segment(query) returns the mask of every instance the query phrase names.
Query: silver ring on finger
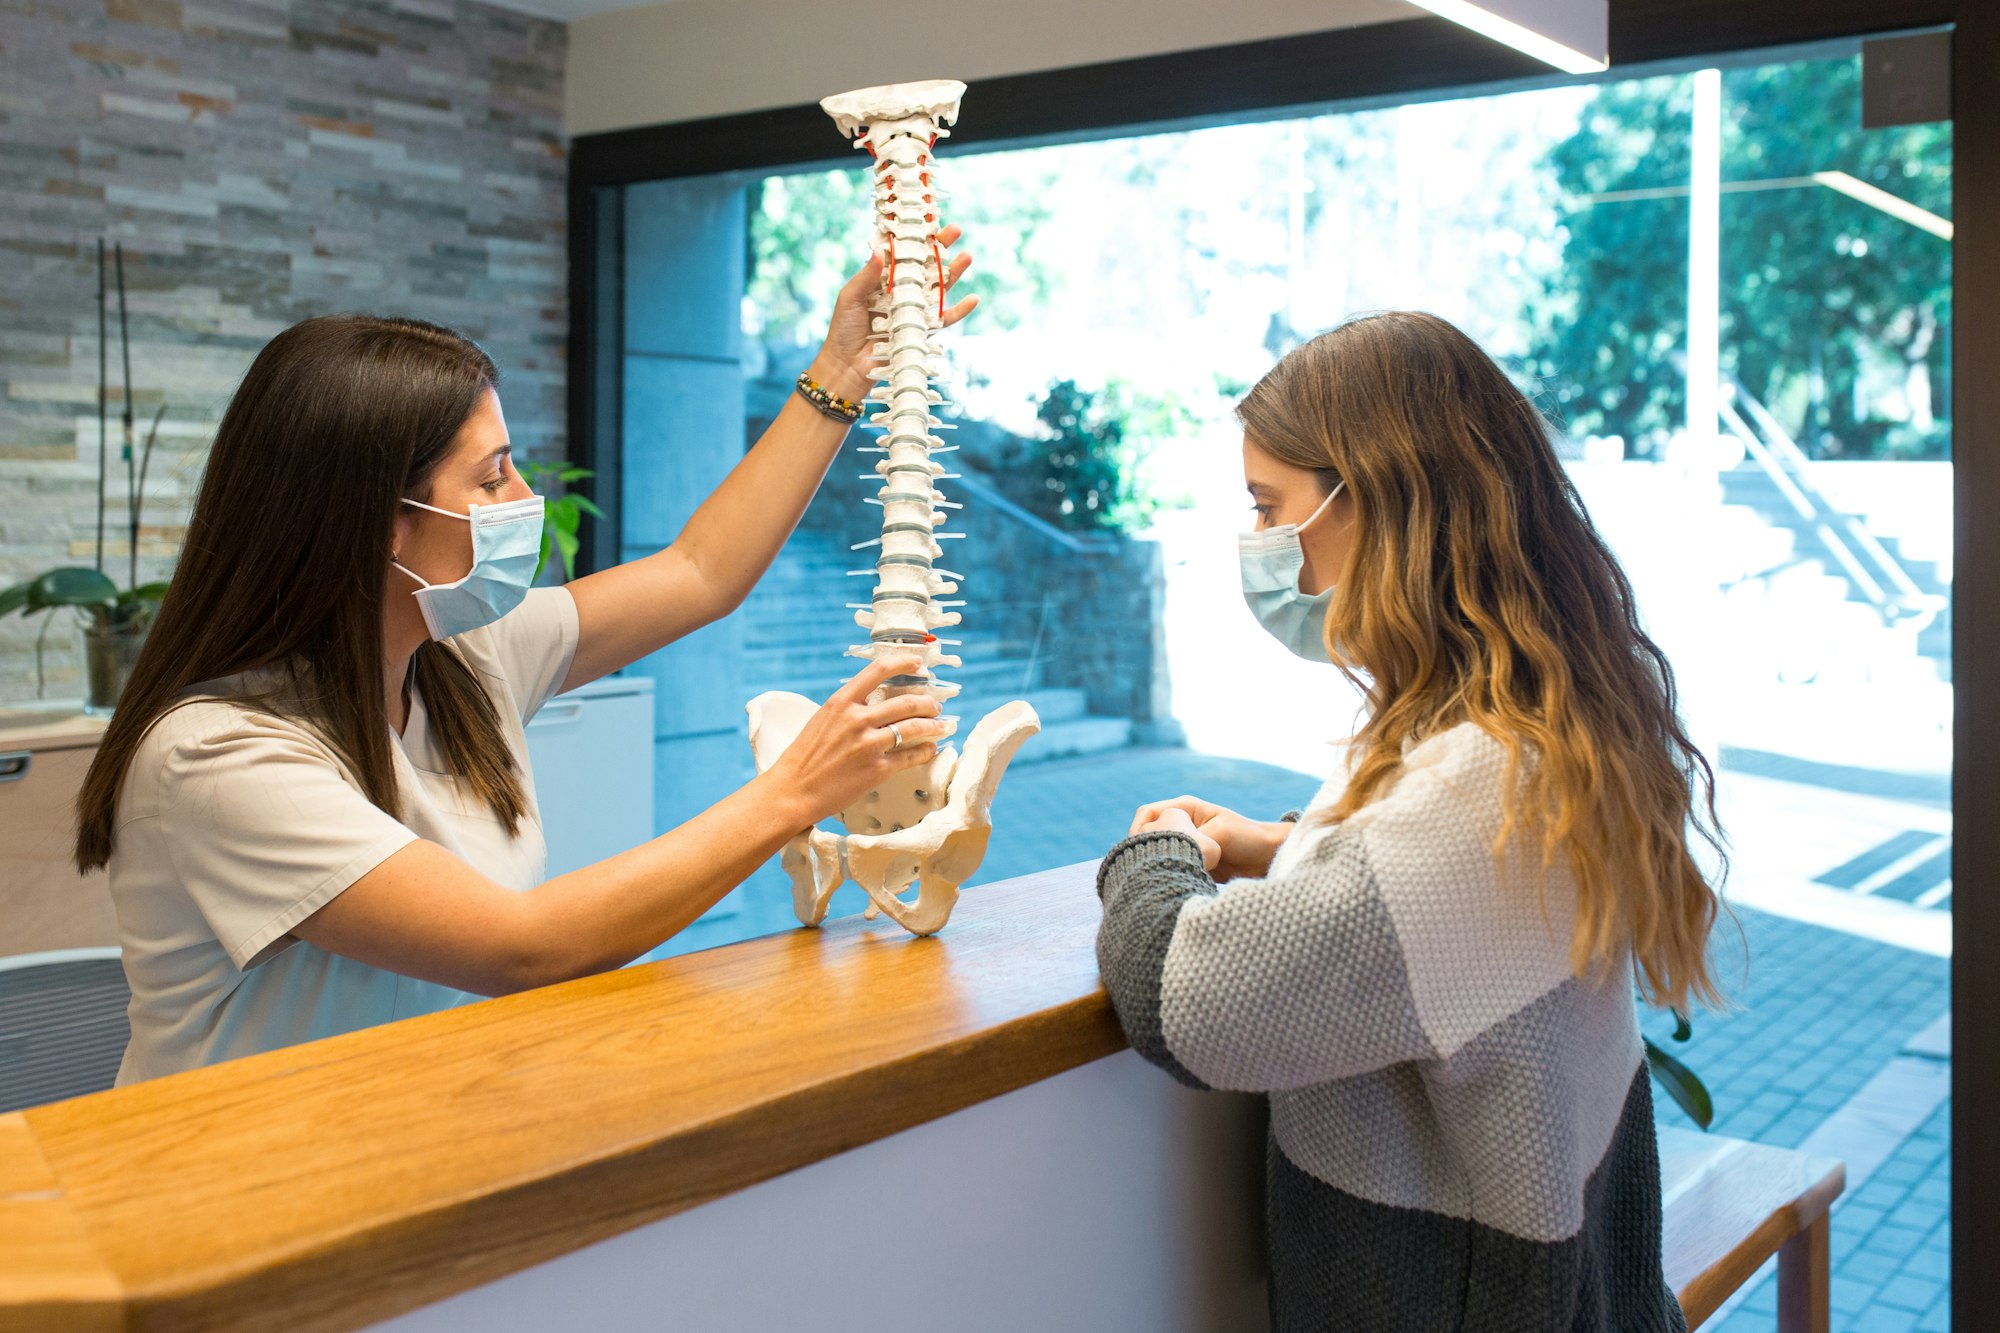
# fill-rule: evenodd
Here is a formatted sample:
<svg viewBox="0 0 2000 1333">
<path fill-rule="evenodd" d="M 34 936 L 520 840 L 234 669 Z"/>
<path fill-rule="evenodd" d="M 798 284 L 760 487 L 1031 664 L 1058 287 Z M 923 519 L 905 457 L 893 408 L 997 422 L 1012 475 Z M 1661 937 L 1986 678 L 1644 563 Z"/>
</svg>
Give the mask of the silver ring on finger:
<svg viewBox="0 0 2000 1333">
<path fill-rule="evenodd" d="M 888 728 L 892 734 L 892 744 L 890 748 L 890 752 L 900 749 L 903 744 L 899 728 L 895 723 L 889 723 Z"/>
</svg>

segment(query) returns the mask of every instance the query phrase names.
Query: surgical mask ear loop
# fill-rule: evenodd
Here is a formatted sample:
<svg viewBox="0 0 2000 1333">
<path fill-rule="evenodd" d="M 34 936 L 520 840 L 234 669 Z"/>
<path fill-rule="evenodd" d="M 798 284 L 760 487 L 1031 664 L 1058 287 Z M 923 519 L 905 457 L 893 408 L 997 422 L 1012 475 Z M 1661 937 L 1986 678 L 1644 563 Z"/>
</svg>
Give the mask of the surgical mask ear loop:
<svg viewBox="0 0 2000 1333">
<path fill-rule="evenodd" d="M 416 582 L 423 588 L 429 588 L 434 586 L 413 571 L 401 565 L 396 553 L 392 553 L 392 567 L 405 574 Z"/>
<path fill-rule="evenodd" d="M 443 516 L 470 522 L 472 517 L 467 514 L 460 514 L 406 498 L 402 498 L 402 503 Z"/>
<path fill-rule="evenodd" d="M 471 516 L 458 514 L 403 497 L 401 503 L 448 517 L 452 517 L 471 523 Z M 436 586 L 406 567 L 400 565 L 398 551 L 392 550 L 391 565 L 404 573 L 426 589 Z"/>
<path fill-rule="evenodd" d="M 1301 533 L 1322 516 L 1345 487 L 1344 479 L 1336 484 L 1313 514 L 1294 528 L 1294 533 Z"/>
<path fill-rule="evenodd" d="M 391 559 L 392 567 L 405 574 L 424 588 L 434 586 L 411 570 L 400 564 L 400 551 L 392 548 Z"/>
</svg>

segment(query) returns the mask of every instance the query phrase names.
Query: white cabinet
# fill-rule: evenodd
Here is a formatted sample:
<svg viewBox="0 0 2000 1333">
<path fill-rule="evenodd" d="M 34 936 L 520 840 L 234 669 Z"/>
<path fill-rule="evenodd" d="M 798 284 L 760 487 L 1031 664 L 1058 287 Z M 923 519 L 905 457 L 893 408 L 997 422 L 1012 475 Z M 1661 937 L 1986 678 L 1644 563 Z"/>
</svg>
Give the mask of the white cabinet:
<svg viewBox="0 0 2000 1333">
<path fill-rule="evenodd" d="M 0 957 L 52 950 L 116 945 L 119 936 L 104 873 L 79 876 L 72 866 L 76 797 L 104 729 L 106 719 L 84 715 L 72 704 L 65 707 L 33 705 L 0 708 Z"/>
<path fill-rule="evenodd" d="M 654 681 L 648 676 L 607 676 L 550 700 L 527 725 L 528 748 L 548 851 L 547 876 L 554 877 L 635 847 L 654 837 Z"/>
</svg>

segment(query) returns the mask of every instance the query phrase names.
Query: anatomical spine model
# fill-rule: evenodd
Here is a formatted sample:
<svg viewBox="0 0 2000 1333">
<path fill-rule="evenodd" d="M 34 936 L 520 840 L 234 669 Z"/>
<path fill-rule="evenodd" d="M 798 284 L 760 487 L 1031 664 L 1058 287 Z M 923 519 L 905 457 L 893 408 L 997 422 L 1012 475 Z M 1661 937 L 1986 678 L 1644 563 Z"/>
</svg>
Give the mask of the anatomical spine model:
<svg viewBox="0 0 2000 1333">
<path fill-rule="evenodd" d="M 931 455 L 949 450 L 935 432 L 950 428 L 934 414 L 945 402 L 931 384 L 944 373 L 936 335 L 943 323 L 946 271 L 934 145 L 956 118 L 963 83 L 932 81 L 866 89 L 826 98 L 821 107 L 874 159 L 876 250 L 883 260 L 884 287 L 874 307 L 876 379 L 865 424 L 882 433 L 867 451 L 881 456 L 867 480 L 879 487 L 868 502 L 882 508 L 881 535 L 855 548 L 875 548 L 874 586 L 871 602 L 857 605 L 856 622 L 870 632 L 867 643 L 847 649 L 850 656 L 921 655 L 918 673 L 889 678 L 876 697 L 921 693 L 946 701 L 961 688 L 934 675 L 934 668 L 962 666 L 933 632 L 961 621 L 949 598 L 961 577 L 937 564 L 943 555 L 938 529 L 954 508 L 936 485 L 952 476 Z M 882 912 L 919 936 L 933 933 L 946 924 L 962 884 L 980 865 L 990 833 L 989 804 L 1009 761 L 1041 724 L 1029 703 L 1014 700 L 982 718 L 966 739 L 962 755 L 946 744 L 932 763 L 900 772 L 839 816 L 845 835 L 814 828 L 794 837 L 780 859 L 792 879 L 796 914 L 807 925 L 819 924 L 838 885 L 852 877 L 871 899 L 867 916 Z M 759 772 L 768 769 L 801 730 L 817 705 L 802 695 L 769 691 L 748 703 L 750 742 Z M 914 881 L 919 890 L 911 900 L 900 897 Z"/>
</svg>

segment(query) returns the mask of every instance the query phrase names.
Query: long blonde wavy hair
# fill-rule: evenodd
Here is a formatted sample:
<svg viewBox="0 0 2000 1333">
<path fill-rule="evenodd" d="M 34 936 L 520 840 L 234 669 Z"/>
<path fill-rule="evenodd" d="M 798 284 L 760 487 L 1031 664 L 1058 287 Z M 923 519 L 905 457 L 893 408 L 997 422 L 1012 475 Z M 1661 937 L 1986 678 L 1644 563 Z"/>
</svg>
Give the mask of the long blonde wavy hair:
<svg viewBox="0 0 2000 1333">
<path fill-rule="evenodd" d="M 1613 965 L 1628 949 L 1640 991 L 1654 1005 L 1721 1004 L 1707 948 L 1720 903 L 1689 845 L 1698 835 L 1724 864 L 1712 769 L 1683 729 L 1668 660 L 1640 626 L 1632 589 L 1554 454 L 1546 423 L 1526 397 L 1473 341 L 1448 322 L 1424 313 L 1389 312 L 1356 318 L 1292 351 L 1250 391 L 1237 410 L 1249 443 L 1283 462 L 1316 471 L 1327 489 L 1341 479 L 1353 498 L 1355 527 L 1323 627 L 1331 660 L 1365 693 L 1365 720 L 1353 739 L 1352 779 L 1327 819 L 1344 820 L 1394 786 L 1406 746 L 1468 721 L 1499 740 L 1509 756 L 1506 802 L 1497 857 L 1517 835 L 1538 844 L 1545 868 L 1567 857 L 1578 904 L 1570 960 L 1579 977 Z"/>
</svg>

